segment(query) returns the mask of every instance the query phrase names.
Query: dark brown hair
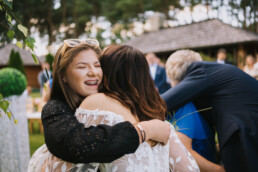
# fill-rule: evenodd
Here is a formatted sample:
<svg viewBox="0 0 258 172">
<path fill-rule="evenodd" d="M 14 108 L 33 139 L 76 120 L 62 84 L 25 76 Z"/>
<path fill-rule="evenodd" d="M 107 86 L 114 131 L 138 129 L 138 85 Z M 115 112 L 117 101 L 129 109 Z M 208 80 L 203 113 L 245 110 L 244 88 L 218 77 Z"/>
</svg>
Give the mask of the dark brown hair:
<svg viewBox="0 0 258 172">
<path fill-rule="evenodd" d="M 111 46 L 106 47 L 100 58 L 100 62 L 102 67 L 103 73 L 103 78 L 102 82 L 99 87 L 99 91 L 117 100 L 130 109 L 133 115 L 136 115 L 140 121 L 148 120 L 153 119 L 157 119 L 164 120 L 165 118 L 166 107 L 165 103 L 161 98 L 158 92 L 155 87 L 154 83 L 150 75 L 149 71 L 149 67 L 144 55 L 138 50 L 130 46 L 122 45 L 111 45 Z"/>
<path fill-rule="evenodd" d="M 61 46 L 58 50 L 55 56 L 53 70 L 53 80 L 51 90 L 51 95 L 50 99 L 55 99 L 53 98 L 64 100 L 67 102 L 72 110 L 75 110 L 80 104 L 85 97 L 81 97 L 71 89 L 71 87 L 66 83 L 65 83 L 63 79 L 66 74 L 66 71 L 69 65 L 73 60 L 81 51 L 88 50 L 93 50 L 97 55 L 97 57 L 99 57 L 101 53 L 101 51 L 99 47 L 91 46 L 87 44 L 80 44 L 80 45 L 73 47 L 67 47 L 63 54 L 60 53 L 64 45 Z"/>
<path fill-rule="evenodd" d="M 227 54 L 226 49 L 222 48 L 220 48 L 217 53 L 217 54 L 222 53 L 226 54 L 226 52 Z"/>
</svg>

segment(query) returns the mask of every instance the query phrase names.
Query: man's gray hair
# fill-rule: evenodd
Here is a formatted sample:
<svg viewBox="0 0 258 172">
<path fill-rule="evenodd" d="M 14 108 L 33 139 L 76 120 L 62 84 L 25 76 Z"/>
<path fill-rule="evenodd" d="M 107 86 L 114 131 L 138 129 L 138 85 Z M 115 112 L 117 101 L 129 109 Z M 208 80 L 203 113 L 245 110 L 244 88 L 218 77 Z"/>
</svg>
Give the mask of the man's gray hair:
<svg viewBox="0 0 258 172">
<path fill-rule="evenodd" d="M 185 76 L 187 69 L 191 64 L 192 62 L 197 61 L 202 61 L 202 58 L 199 53 L 195 52 L 191 50 L 179 50 L 170 55 L 166 63 L 166 71 L 168 76 L 172 83 L 174 81 L 181 82 Z"/>
</svg>

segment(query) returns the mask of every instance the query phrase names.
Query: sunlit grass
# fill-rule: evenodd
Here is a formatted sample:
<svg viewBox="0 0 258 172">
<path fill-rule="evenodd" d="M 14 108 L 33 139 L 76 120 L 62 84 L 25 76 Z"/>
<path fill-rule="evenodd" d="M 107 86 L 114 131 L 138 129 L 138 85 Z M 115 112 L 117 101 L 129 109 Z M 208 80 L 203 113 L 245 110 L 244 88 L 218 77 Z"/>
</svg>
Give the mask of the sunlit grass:
<svg viewBox="0 0 258 172">
<path fill-rule="evenodd" d="M 33 129 L 34 133 L 33 134 L 29 134 L 30 150 L 30 155 L 32 155 L 39 147 L 45 143 L 44 139 L 44 135 L 40 133 L 39 124 L 40 123 L 35 122 L 33 125 Z"/>
<path fill-rule="evenodd" d="M 30 97 L 35 98 L 40 98 L 41 96 L 40 92 L 31 92 L 29 95 Z"/>
</svg>

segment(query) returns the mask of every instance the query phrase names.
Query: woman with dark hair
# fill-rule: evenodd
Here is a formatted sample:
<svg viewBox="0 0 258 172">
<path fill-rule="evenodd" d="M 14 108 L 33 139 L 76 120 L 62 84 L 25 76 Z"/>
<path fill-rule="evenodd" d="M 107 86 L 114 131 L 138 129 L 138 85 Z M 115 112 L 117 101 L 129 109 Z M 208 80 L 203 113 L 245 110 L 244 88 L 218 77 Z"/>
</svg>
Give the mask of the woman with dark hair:
<svg viewBox="0 0 258 172">
<path fill-rule="evenodd" d="M 154 119 L 164 120 L 165 118 L 166 106 L 155 87 L 154 83 L 149 73 L 149 69 L 148 64 L 143 54 L 138 50 L 126 45 L 112 45 L 107 47 L 101 56 L 100 61 L 103 72 L 103 80 L 99 87 L 99 93 L 90 96 L 85 99 L 80 106 L 79 110 L 76 114 L 77 119 L 82 122 L 87 121 L 87 125 L 95 125 L 99 123 L 104 123 L 112 125 L 124 121 L 128 121 L 136 125 L 141 132 L 143 132 L 142 140 L 145 141 L 145 135 L 139 122 Z M 112 170 L 121 172 L 124 171 L 145 172 L 182 171 L 199 171 L 198 166 L 191 155 L 179 140 L 172 125 L 171 126 L 171 130 L 169 144 L 163 145 L 153 141 L 147 141 L 140 145 L 135 153 L 126 155 L 110 163 L 100 164 L 99 167 L 100 171 L 110 171 Z M 161 134 L 164 131 L 160 130 Z"/>
<path fill-rule="evenodd" d="M 47 143 L 38 149 L 31 158 L 28 171 L 36 172 L 39 171 L 87 171 L 96 170 L 99 165 L 90 164 L 72 164 L 75 163 L 103 162 L 110 162 L 129 153 L 135 152 L 139 144 L 143 142 L 140 131 L 128 121 L 122 121 L 113 126 L 113 123 L 95 123 L 100 125 L 90 125 L 92 120 L 90 118 L 85 121 L 85 118 L 78 121 L 74 115 L 79 113 L 81 109 L 76 109 L 81 103 L 84 98 L 92 94 L 97 93 L 99 85 L 102 79 L 102 70 L 99 60 L 100 52 L 99 43 L 95 40 L 90 39 L 84 40 L 73 39 L 71 40 L 65 40 L 63 44 L 57 51 L 54 62 L 54 73 L 50 101 L 44 107 L 42 113 L 42 122 L 44 127 L 45 141 Z M 166 143 L 168 139 L 170 129 L 168 124 L 159 120 L 152 120 L 139 123 L 146 133 L 146 140 L 152 139 L 161 142 Z M 159 133 L 160 127 L 165 132 Z M 69 161 L 70 163 L 63 161 L 64 160 Z"/>
</svg>

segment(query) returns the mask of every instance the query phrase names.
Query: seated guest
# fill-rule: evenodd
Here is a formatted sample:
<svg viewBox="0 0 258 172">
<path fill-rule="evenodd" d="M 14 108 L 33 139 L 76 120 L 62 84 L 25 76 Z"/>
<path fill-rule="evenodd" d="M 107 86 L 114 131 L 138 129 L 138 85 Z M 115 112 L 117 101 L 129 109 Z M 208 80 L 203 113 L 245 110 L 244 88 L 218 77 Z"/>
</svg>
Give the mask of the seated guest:
<svg viewBox="0 0 258 172">
<path fill-rule="evenodd" d="M 175 125 L 175 129 L 177 130 L 177 134 L 180 139 L 194 157 L 197 162 L 199 166 L 201 171 L 221 171 L 221 172 L 225 171 L 223 167 L 217 164 L 216 163 L 216 158 L 215 137 L 215 133 L 213 129 L 209 125 L 207 121 L 201 116 L 192 102 L 188 102 L 177 110 L 173 115 L 168 115 L 167 120 L 168 120 Z M 177 85 L 180 81 L 176 79 L 184 72 L 179 70 L 175 71 L 171 66 L 169 58 L 166 64 L 167 75 L 171 82 L 173 87 Z M 199 60 L 203 60 L 199 54 L 192 53 L 190 58 L 195 58 Z"/>
</svg>

